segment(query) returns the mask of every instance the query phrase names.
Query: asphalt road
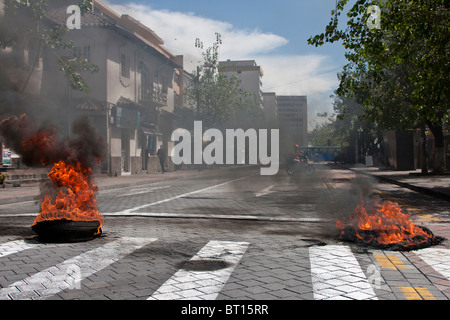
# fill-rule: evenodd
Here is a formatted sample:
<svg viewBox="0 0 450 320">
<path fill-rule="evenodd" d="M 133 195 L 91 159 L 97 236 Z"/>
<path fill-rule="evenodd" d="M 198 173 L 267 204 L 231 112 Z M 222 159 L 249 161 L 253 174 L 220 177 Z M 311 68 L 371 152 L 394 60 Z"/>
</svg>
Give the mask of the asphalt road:
<svg viewBox="0 0 450 320">
<path fill-rule="evenodd" d="M 230 223 L 250 223 L 255 221 L 284 223 L 287 228 L 292 229 L 291 224 L 295 222 L 298 232 L 311 233 L 311 225 L 334 223 L 333 217 L 328 209 L 324 204 L 329 203 L 330 193 L 324 181 L 323 176 L 326 169 L 319 169 L 311 176 L 299 175 L 289 176 L 284 172 L 280 171 L 279 175 L 269 176 L 263 176 L 259 174 L 259 169 L 252 167 L 238 168 L 209 176 L 195 177 L 187 179 L 172 180 L 114 189 L 101 190 L 97 193 L 98 209 L 105 217 L 105 234 L 108 228 L 108 223 L 119 217 L 158 217 L 212 219 L 212 223 L 223 223 L 226 219 Z M 0 215 L 26 216 L 35 217 L 39 211 L 39 203 L 32 201 L 0 206 Z"/>
<path fill-rule="evenodd" d="M 36 241 L 30 227 L 39 209 L 36 202 L 26 202 L 0 206 L 0 299 L 170 299 L 266 300 L 371 299 L 401 300 L 408 299 L 432 299 L 447 300 L 450 295 L 449 275 L 448 242 L 430 251 L 406 252 L 391 252 L 366 248 L 336 240 L 335 219 L 351 214 L 363 195 L 372 198 L 399 199 L 404 206 L 413 211 L 412 219 L 433 227 L 437 232 L 448 233 L 448 202 L 438 201 L 391 185 L 378 183 L 344 170 L 332 169 L 326 166 L 318 166 L 312 176 L 287 176 L 282 170 L 276 176 L 260 176 L 258 168 L 246 167 L 220 171 L 212 175 L 152 183 L 136 186 L 98 191 L 97 199 L 99 211 L 105 216 L 102 236 L 90 242 L 65 244 L 43 244 Z M 69 271 L 75 271 L 77 276 L 74 282 L 68 281 Z"/>
</svg>

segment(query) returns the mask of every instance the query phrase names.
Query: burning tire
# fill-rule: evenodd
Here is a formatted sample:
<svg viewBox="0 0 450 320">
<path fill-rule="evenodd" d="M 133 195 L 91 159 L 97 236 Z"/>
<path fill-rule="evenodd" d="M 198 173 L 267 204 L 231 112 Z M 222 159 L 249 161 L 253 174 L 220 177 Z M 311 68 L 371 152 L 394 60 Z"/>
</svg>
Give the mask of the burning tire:
<svg viewBox="0 0 450 320">
<path fill-rule="evenodd" d="M 401 208 L 396 202 L 386 201 L 381 204 L 377 201 L 372 204 L 368 204 L 361 199 L 361 204 L 356 207 L 353 214 L 345 221 L 340 220 L 336 221 L 336 226 L 341 232 L 338 239 L 344 241 L 352 242 L 380 249 L 402 251 L 416 250 L 439 244 L 444 240 L 444 238 L 435 236 L 428 228 L 414 224 L 409 218 L 411 213 L 404 214 Z"/>
<path fill-rule="evenodd" d="M 342 241 L 351 242 L 372 247 L 378 249 L 396 251 L 407 251 L 416 250 L 436 245 L 442 242 L 444 238 L 435 236 L 428 228 L 422 226 L 418 226 L 427 236 L 418 235 L 398 242 L 386 243 L 386 244 L 378 242 L 378 238 L 380 233 L 376 230 L 364 231 L 359 230 L 358 233 L 353 227 L 346 227 L 341 233 L 338 239 Z"/>
<path fill-rule="evenodd" d="M 24 164 L 29 167 L 53 165 L 48 175 L 51 182 L 42 189 L 42 196 L 41 209 L 31 228 L 38 234 L 40 240 L 47 242 L 71 242 L 91 240 L 100 234 L 104 218 L 98 211 L 95 196 L 98 189 L 92 178 L 92 166 L 100 164 L 105 154 L 106 146 L 104 138 L 90 123 L 87 117 L 81 117 L 74 121 L 72 127 L 75 138 L 67 140 L 57 133 L 56 126 L 39 127 L 24 114 L 18 118 L 12 117 L 0 121 L 0 134 L 4 138 L 6 144 L 14 145 Z"/>
<path fill-rule="evenodd" d="M 32 226 L 32 230 L 36 232 L 40 241 L 45 242 L 54 242 L 58 243 L 67 242 L 75 242 L 88 241 L 94 239 L 102 233 L 100 221 L 75 221 L 63 219 L 58 220 L 49 220 L 38 222 Z"/>
</svg>

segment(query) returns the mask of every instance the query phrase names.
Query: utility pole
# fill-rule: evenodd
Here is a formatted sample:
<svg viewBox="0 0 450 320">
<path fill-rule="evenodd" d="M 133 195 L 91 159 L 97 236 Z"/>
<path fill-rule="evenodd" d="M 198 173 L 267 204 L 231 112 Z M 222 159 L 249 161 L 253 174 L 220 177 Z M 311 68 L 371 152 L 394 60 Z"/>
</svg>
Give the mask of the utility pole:
<svg viewBox="0 0 450 320">
<path fill-rule="evenodd" d="M 200 120 L 200 112 L 199 108 L 200 100 L 199 83 L 200 79 L 200 68 L 201 67 L 197 66 L 197 71 L 195 79 L 196 97 L 196 116 L 197 120 Z"/>
</svg>

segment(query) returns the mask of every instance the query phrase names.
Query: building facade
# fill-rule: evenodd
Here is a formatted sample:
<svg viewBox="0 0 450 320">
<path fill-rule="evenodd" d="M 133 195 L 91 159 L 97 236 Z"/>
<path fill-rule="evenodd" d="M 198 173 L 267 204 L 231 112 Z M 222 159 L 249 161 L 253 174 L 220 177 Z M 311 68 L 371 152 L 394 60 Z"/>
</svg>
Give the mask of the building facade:
<svg viewBox="0 0 450 320">
<path fill-rule="evenodd" d="M 289 96 L 277 95 L 278 117 L 281 128 L 283 128 L 287 137 L 300 146 L 308 146 L 307 131 L 307 96 Z"/>
<path fill-rule="evenodd" d="M 264 92 L 262 93 L 263 97 L 263 109 L 266 122 L 270 124 L 276 124 L 278 119 L 278 110 L 277 97 L 275 92 Z"/>
<path fill-rule="evenodd" d="M 174 143 L 170 141 L 171 132 L 176 128 L 176 116 L 173 112 L 175 106 L 180 100 L 182 87 L 178 82 L 182 73 L 182 56 L 176 56 L 165 48 L 163 40 L 152 31 L 128 15 L 119 15 L 99 1 L 95 1 L 94 11 L 83 14 L 81 21 L 81 29 L 69 30 L 64 39 L 74 42 L 74 49 L 59 51 L 57 57 L 52 52 L 43 52 L 44 69 L 41 82 L 40 95 L 52 100 L 54 105 L 58 106 L 59 122 L 70 137 L 70 123 L 80 115 L 88 116 L 103 135 L 108 145 L 108 153 L 101 169 L 112 175 L 123 175 L 160 170 L 159 162 L 156 153 L 161 145 L 169 156 Z M 82 56 L 97 66 L 99 71 L 95 73 L 81 72 L 90 90 L 88 94 L 72 89 L 63 75 L 58 69 L 58 57 L 69 59 L 76 56 Z M 67 16 L 65 0 L 50 1 L 46 17 L 49 25 L 66 23 Z M 170 158 L 166 156 L 168 167 L 171 163 Z"/>
<path fill-rule="evenodd" d="M 240 82 L 239 88 L 244 90 L 248 92 L 254 96 L 257 101 L 260 101 L 260 107 L 262 110 L 263 106 L 262 102 L 263 100 L 263 95 L 261 90 L 262 86 L 262 78 L 264 74 L 262 68 L 256 64 L 255 60 L 229 60 L 225 61 L 220 61 L 218 67 L 219 73 L 227 77 L 235 76 Z"/>
</svg>

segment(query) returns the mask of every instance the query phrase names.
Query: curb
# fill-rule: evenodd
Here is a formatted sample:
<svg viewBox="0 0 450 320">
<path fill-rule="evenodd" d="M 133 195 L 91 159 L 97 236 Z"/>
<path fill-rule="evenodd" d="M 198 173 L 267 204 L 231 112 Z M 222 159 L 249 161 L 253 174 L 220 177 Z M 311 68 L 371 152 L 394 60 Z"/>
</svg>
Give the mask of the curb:
<svg viewBox="0 0 450 320">
<path fill-rule="evenodd" d="M 450 195 L 443 192 L 437 191 L 429 188 L 417 186 L 403 182 L 390 178 L 384 176 L 371 174 L 367 172 L 357 170 L 339 165 L 340 164 L 334 164 L 343 169 L 346 169 L 364 175 L 373 177 L 381 181 L 387 182 L 393 184 L 421 193 L 447 201 L 450 201 Z"/>
</svg>

